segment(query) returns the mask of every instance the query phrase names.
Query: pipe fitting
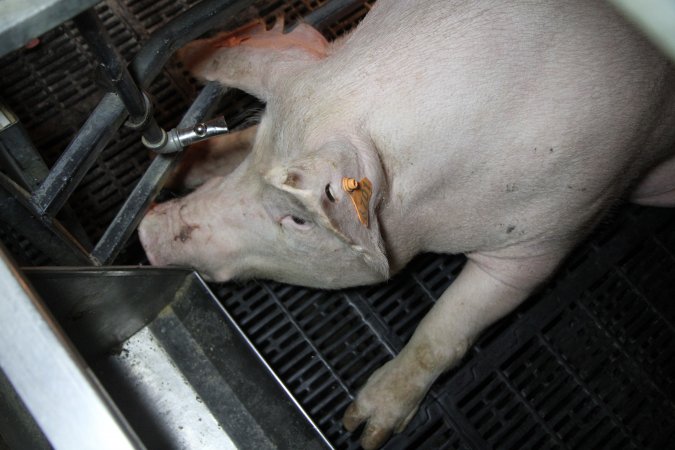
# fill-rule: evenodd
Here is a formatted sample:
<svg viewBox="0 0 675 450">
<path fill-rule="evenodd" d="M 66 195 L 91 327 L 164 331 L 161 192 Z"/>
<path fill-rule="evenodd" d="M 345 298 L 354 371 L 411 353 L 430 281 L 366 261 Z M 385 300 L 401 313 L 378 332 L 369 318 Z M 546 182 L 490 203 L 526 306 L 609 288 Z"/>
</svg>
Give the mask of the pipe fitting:
<svg viewBox="0 0 675 450">
<path fill-rule="evenodd" d="M 159 148 L 153 148 L 157 153 L 166 154 L 175 153 L 190 145 L 216 136 L 228 133 L 229 129 L 223 116 L 209 121 L 196 124 L 194 127 L 181 129 L 175 128 L 168 132 L 168 139 L 165 145 Z"/>
</svg>

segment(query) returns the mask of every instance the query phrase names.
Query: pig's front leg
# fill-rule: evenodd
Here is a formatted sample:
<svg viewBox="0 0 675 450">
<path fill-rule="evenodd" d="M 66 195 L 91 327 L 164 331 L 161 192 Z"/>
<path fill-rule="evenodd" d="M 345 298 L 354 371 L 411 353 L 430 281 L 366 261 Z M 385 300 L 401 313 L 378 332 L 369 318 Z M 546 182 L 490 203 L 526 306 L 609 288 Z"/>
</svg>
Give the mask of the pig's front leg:
<svg viewBox="0 0 675 450">
<path fill-rule="evenodd" d="M 212 177 L 224 176 L 232 172 L 249 154 L 257 131 L 257 125 L 242 130 L 219 136 L 195 144 L 186 149 L 180 163 L 165 186 L 172 189 L 195 189 Z"/>
<path fill-rule="evenodd" d="M 544 256 L 521 258 L 503 258 L 499 255 L 468 255 L 469 259 L 460 274 L 421 322 L 409 342 L 397 356 L 373 373 L 354 401 L 345 412 L 343 423 L 347 430 L 354 431 L 362 422 L 367 421 L 360 441 L 364 449 L 375 449 L 382 445 L 392 433 L 402 431 L 411 420 L 430 387 L 437 377 L 459 361 L 476 338 L 484 329 L 516 308 L 544 280 L 552 273 L 561 257 L 557 252 L 554 256 Z"/>
</svg>

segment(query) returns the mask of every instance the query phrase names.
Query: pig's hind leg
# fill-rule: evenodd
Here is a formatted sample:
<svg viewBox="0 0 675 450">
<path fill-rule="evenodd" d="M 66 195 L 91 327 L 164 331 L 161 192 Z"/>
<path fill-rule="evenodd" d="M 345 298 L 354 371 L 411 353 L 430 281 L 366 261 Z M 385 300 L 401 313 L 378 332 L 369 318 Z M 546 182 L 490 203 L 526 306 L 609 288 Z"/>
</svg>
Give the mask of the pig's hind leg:
<svg viewBox="0 0 675 450">
<path fill-rule="evenodd" d="M 361 445 L 366 449 L 375 449 L 382 445 L 392 433 L 402 431 L 413 417 L 427 392 L 438 376 L 459 362 L 472 343 L 484 329 L 510 312 L 528 297 L 537 286 L 551 275 L 565 252 L 546 252 L 544 256 L 529 249 L 526 254 L 537 254 L 541 256 L 514 257 L 514 253 L 470 254 L 467 263 L 453 284 L 448 288 L 421 322 L 409 342 L 396 357 L 374 372 L 345 413 L 343 420 L 344 427 L 353 432 L 361 423 L 367 422 L 361 438 Z"/>
<path fill-rule="evenodd" d="M 185 150 L 181 160 L 165 187 L 175 190 L 192 190 L 198 187 L 211 178 L 218 176 L 224 176 L 230 173 L 249 155 L 257 129 L 257 125 L 242 130 L 215 137 L 191 146 Z"/>
</svg>

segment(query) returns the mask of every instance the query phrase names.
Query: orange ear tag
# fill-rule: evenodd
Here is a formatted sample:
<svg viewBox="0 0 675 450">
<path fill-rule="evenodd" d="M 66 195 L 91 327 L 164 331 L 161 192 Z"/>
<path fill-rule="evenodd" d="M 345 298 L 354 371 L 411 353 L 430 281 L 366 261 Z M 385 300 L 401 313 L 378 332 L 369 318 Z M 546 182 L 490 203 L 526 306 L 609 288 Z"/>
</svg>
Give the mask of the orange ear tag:
<svg viewBox="0 0 675 450">
<path fill-rule="evenodd" d="M 348 193 L 356 210 L 359 221 L 368 228 L 369 226 L 369 204 L 372 194 L 372 184 L 368 178 L 363 178 L 360 182 L 353 178 L 343 177 L 342 182 L 343 190 Z"/>
</svg>

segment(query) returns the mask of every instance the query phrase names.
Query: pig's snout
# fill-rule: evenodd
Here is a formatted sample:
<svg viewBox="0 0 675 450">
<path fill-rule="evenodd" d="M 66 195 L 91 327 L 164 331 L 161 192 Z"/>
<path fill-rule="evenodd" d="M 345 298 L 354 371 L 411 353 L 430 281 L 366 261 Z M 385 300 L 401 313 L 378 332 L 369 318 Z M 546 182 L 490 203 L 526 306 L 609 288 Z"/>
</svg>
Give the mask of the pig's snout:
<svg viewBox="0 0 675 450">
<path fill-rule="evenodd" d="M 184 217 L 183 210 L 185 206 L 172 201 L 153 205 L 142 220 L 138 229 L 139 237 L 143 248 L 150 263 L 157 266 L 183 264 L 187 245 L 193 237 L 193 232 L 201 227 L 197 224 L 187 222 Z"/>
<path fill-rule="evenodd" d="M 209 218 L 200 207 L 200 202 L 188 203 L 182 200 L 173 200 L 156 205 L 150 209 L 142 220 L 138 228 L 138 232 L 141 243 L 149 262 L 154 266 L 179 266 L 190 267 L 197 270 L 206 278 L 214 278 L 213 271 L 220 269 L 217 258 L 229 249 L 217 244 L 218 239 L 209 231 L 213 228 Z M 225 272 L 219 271 L 219 278 L 226 276 Z"/>
</svg>

